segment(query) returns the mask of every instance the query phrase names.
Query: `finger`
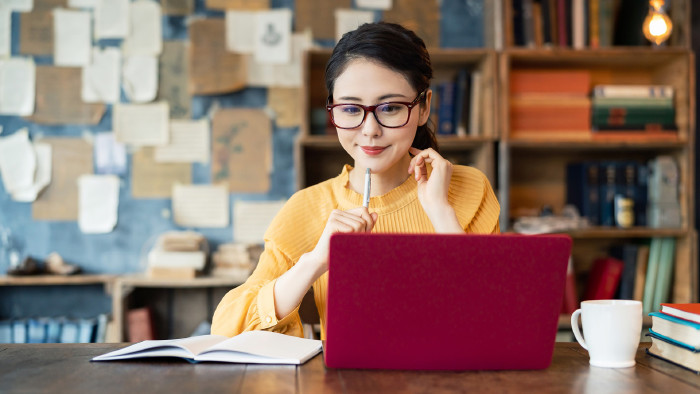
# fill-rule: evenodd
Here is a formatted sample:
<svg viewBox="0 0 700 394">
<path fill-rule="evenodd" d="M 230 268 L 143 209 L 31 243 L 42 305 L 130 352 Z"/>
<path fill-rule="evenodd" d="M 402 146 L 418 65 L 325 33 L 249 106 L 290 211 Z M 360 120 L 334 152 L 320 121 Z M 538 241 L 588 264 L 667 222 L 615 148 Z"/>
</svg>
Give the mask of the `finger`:
<svg viewBox="0 0 700 394">
<path fill-rule="evenodd" d="M 371 215 L 366 207 L 360 207 L 358 208 L 347 211 L 349 213 L 356 214 L 361 221 L 362 221 L 364 225 L 362 231 L 370 231 L 373 226 L 374 222 Z"/>
</svg>

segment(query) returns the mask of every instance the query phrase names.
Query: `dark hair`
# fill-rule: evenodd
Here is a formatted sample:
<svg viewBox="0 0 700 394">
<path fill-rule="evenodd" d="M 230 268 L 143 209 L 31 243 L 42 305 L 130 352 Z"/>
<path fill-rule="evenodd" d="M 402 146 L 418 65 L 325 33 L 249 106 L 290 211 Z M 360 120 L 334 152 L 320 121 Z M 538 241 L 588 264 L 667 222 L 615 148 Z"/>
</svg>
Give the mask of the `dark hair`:
<svg viewBox="0 0 700 394">
<path fill-rule="evenodd" d="M 326 66 L 325 75 L 326 88 L 332 98 L 335 81 L 344 71 L 350 61 L 357 59 L 365 59 L 373 61 L 404 75 L 414 89 L 419 93 L 429 88 L 433 73 L 429 54 L 424 41 L 413 32 L 397 24 L 382 22 L 361 25 L 355 30 L 344 34 L 335 47 Z M 412 146 L 419 149 L 434 148 L 437 152 L 438 146 L 434 132 L 427 122 L 423 125 L 418 127 Z M 422 104 L 426 105 L 425 96 Z"/>
</svg>

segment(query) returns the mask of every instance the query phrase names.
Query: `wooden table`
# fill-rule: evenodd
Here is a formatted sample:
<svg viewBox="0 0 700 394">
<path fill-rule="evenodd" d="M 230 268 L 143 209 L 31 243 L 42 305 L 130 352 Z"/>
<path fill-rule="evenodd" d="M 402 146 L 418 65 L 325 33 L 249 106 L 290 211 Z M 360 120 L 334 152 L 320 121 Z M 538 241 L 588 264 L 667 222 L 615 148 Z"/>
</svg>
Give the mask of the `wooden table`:
<svg viewBox="0 0 700 394">
<path fill-rule="evenodd" d="M 0 344 L 0 393 L 26 392 L 75 393 L 202 393 L 227 392 L 258 393 L 313 393 L 422 392 L 429 393 L 452 392 L 550 392 L 621 393 L 660 392 L 676 394 L 700 391 L 700 376 L 645 354 L 643 343 L 637 355 L 637 364 L 634 368 L 612 369 L 589 367 L 587 353 L 576 343 L 557 343 L 552 364 L 548 369 L 535 371 L 477 371 L 455 372 L 349 370 L 326 369 L 320 354 L 302 366 L 269 366 L 215 363 L 193 364 L 177 359 L 141 361 L 89 362 L 91 358 L 123 346 L 125 344 Z"/>
</svg>

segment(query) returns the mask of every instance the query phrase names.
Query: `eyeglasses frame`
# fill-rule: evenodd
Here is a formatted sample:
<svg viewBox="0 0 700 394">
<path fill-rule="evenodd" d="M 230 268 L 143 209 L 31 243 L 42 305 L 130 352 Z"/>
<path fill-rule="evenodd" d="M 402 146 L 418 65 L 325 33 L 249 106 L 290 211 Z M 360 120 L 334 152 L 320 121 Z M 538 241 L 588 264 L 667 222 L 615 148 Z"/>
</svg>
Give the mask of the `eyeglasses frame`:
<svg viewBox="0 0 700 394">
<path fill-rule="evenodd" d="M 377 123 L 383 127 L 390 128 L 399 128 L 405 126 L 410 120 L 412 110 L 420 101 L 425 95 L 427 91 L 427 89 L 419 94 L 412 102 L 393 101 L 385 102 L 370 106 L 366 106 L 359 104 L 350 103 L 330 104 L 333 96 L 328 96 L 326 104 L 326 109 L 330 116 L 331 123 L 336 127 L 342 129 L 354 129 L 362 126 L 366 119 L 368 113 L 372 113 L 374 116 Z M 409 109 L 408 117 L 404 124 L 397 126 L 386 126 L 380 122 L 375 111 L 379 107 L 388 104 L 399 104 L 406 105 Z M 359 107 L 363 109 L 364 113 L 362 121 L 356 127 L 344 127 L 338 126 L 335 122 L 333 114 L 333 108 L 345 105 L 351 105 Z"/>
</svg>

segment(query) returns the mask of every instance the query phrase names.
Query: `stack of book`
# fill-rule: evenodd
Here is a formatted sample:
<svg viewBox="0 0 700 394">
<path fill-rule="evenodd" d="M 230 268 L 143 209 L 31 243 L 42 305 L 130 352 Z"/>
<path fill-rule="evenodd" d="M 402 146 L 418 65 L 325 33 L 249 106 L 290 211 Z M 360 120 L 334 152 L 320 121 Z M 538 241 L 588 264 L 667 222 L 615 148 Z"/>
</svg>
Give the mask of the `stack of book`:
<svg viewBox="0 0 700 394">
<path fill-rule="evenodd" d="M 218 250 L 212 254 L 212 276 L 227 277 L 238 279 L 240 282 L 244 282 L 249 276 L 254 268 L 263 249 L 258 245 L 254 245 L 235 243 L 219 244 Z"/>
<path fill-rule="evenodd" d="M 604 136 L 611 132 L 630 131 L 646 131 L 645 136 L 664 137 L 675 137 L 677 128 L 675 123 L 674 90 L 672 86 L 663 85 L 596 85 L 593 90 L 592 105 L 592 122 L 593 130 L 598 132 L 597 135 Z"/>
<path fill-rule="evenodd" d="M 154 246 L 148 255 L 148 273 L 149 277 L 169 279 L 190 279 L 195 277 L 197 273 L 202 271 L 205 266 L 207 255 L 208 244 L 204 236 L 198 233 L 189 231 L 179 232 L 178 231 L 167 232 L 159 236 Z"/>
<path fill-rule="evenodd" d="M 510 129 L 512 138 L 518 138 L 575 140 L 589 139 L 591 130 L 590 99 L 589 95 L 591 80 L 590 72 L 583 70 L 553 70 L 512 70 L 510 78 Z"/>
<path fill-rule="evenodd" d="M 659 312 L 653 312 L 649 314 L 652 318 L 652 326 L 649 330 L 649 335 L 652 340 L 652 346 L 646 351 L 651 355 L 691 370 L 700 374 L 700 304 L 669 304 L 663 303 Z"/>
</svg>

